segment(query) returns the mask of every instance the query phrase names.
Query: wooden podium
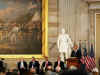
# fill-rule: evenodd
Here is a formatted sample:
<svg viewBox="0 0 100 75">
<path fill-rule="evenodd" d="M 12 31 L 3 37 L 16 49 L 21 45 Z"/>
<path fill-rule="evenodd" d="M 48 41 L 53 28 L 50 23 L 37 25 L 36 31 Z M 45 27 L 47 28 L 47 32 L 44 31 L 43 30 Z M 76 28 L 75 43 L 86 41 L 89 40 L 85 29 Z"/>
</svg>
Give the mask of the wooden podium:
<svg viewBox="0 0 100 75">
<path fill-rule="evenodd" d="M 67 67 L 70 68 L 70 66 L 74 66 L 78 68 L 80 68 L 80 59 L 76 57 L 70 57 L 72 58 L 68 58 L 67 61 Z"/>
</svg>

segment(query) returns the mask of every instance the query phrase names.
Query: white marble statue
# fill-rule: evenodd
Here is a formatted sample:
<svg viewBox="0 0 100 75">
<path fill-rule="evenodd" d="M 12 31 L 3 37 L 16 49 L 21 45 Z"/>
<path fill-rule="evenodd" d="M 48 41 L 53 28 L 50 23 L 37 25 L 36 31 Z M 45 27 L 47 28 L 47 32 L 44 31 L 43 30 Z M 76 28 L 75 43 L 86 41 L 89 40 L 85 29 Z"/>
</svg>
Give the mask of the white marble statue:
<svg viewBox="0 0 100 75">
<path fill-rule="evenodd" d="M 61 32 L 58 37 L 57 43 L 58 49 L 60 53 L 61 60 L 64 61 L 64 54 L 66 59 L 70 57 L 71 55 L 71 48 L 73 47 L 73 43 L 72 43 L 71 39 L 68 34 L 65 33 L 65 29 L 63 28 L 62 27 Z"/>
</svg>

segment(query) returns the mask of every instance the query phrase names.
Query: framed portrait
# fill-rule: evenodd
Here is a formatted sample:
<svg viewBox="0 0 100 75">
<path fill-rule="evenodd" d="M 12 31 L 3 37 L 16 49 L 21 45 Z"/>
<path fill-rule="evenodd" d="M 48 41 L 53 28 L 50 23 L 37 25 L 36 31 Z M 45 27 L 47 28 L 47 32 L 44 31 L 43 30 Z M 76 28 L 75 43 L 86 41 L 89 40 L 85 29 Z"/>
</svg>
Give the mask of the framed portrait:
<svg viewBox="0 0 100 75">
<path fill-rule="evenodd" d="M 19 58 L 21 57 L 26 58 L 30 58 L 34 56 L 34 57 L 39 58 L 43 58 L 44 56 L 48 56 L 48 24 L 48 0 L 0 0 L 0 57 L 5 58 Z"/>
</svg>

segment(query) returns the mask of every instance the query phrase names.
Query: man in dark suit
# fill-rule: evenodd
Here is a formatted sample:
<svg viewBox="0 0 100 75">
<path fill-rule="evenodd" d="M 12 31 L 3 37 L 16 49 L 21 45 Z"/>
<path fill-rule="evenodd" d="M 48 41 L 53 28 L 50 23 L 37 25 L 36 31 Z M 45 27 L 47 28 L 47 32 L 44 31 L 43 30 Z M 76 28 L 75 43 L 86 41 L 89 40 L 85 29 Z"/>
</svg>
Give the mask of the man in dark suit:
<svg viewBox="0 0 100 75">
<path fill-rule="evenodd" d="M 79 50 L 77 45 L 75 45 L 71 54 L 71 57 L 76 57 L 81 58 L 81 51 Z"/>
<path fill-rule="evenodd" d="M 1 58 L 0 63 L 0 72 L 4 72 L 5 70 L 4 65 L 3 58 Z"/>
<path fill-rule="evenodd" d="M 36 60 L 33 56 L 32 59 L 29 63 L 29 68 L 30 72 L 39 74 L 40 66 L 39 62 L 37 61 Z"/>
<path fill-rule="evenodd" d="M 18 69 L 20 73 L 20 75 L 24 75 L 25 72 L 27 72 L 27 65 L 26 60 L 25 62 L 23 58 L 21 58 L 19 62 L 17 64 Z"/>
<path fill-rule="evenodd" d="M 64 64 L 63 60 L 62 62 L 59 56 L 57 59 L 57 60 L 54 65 L 54 70 L 55 72 L 59 72 L 65 69 Z"/>
<path fill-rule="evenodd" d="M 42 64 L 42 68 L 41 66 L 43 72 L 50 70 L 52 70 L 52 63 L 49 61 L 47 56 L 46 55 L 45 60 Z"/>
</svg>

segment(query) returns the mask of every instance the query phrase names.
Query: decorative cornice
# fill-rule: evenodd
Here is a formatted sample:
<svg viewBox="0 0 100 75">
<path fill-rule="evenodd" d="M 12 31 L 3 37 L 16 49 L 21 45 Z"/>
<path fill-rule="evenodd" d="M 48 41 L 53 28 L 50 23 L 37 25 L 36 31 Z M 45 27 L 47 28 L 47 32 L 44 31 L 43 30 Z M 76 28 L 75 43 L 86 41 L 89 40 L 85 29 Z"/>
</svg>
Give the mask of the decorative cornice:
<svg viewBox="0 0 100 75">
<path fill-rule="evenodd" d="M 85 0 L 83 1 L 90 2 L 100 2 L 100 0 Z"/>
</svg>

